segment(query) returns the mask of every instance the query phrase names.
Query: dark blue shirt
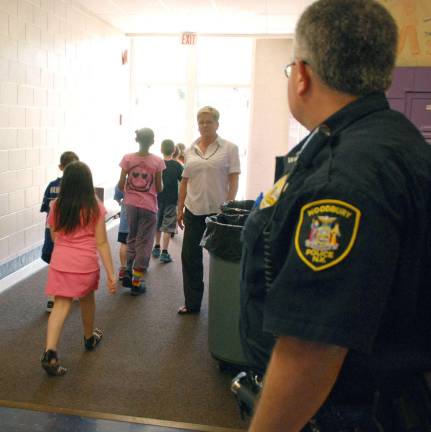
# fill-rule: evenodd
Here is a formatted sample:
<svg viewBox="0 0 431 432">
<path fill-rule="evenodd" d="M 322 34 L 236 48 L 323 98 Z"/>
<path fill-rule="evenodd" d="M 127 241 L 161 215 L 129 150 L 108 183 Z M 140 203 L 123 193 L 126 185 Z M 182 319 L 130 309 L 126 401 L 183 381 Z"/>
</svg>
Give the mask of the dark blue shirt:
<svg viewBox="0 0 431 432">
<path fill-rule="evenodd" d="M 41 207 L 40 212 L 44 212 L 48 214 L 50 209 L 50 203 L 58 197 L 60 189 L 61 178 L 57 178 L 49 183 L 45 191 Z M 45 262 L 50 263 L 52 253 L 54 246 L 49 228 L 45 227 L 44 242 L 42 249 L 41 257 Z"/>
<path fill-rule="evenodd" d="M 183 167 L 180 163 L 175 160 L 165 160 L 166 168 L 162 173 L 163 189 L 157 196 L 160 206 L 163 202 L 164 205 L 177 205 L 178 197 L 178 191 L 179 183 L 182 177 Z"/>
<path fill-rule="evenodd" d="M 430 319 L 431 301 L 429 264 L 431 257 L 431 149 L 417 129 L 400 113 L 390 110 L 385 95 L 376 94 L 361 98 L 345 107 L 324 122 L 329 127 L 330 135 L 316 134 L 302 150 L 302 144 L 288 155 L 291 161 L 300 155 L 275 206 L 252 212 L 243 232 L 244 242 L 241 275 L 241 334 L 245 350 L 252 366 L 263 371 L 266 367 L 276 335 L 283 335 L 349 348 L 341 376 L 348 375 L 349 370 L 378 371 L 385 372 L 431 369 Z M 264 227 L 268 224 L 266 242 L 269 247 L 270 263 L 265 264 Z"/>
<path fill-rule="evenodd" d="M 45 191 L 41 207 L 40 212 L 44 212 L 48 213 L 50 208 L 50 202 L 57 198 L 59 193 L 60 189 L 61 178 L 57 178 L 49 183 Z"/>
</svg>

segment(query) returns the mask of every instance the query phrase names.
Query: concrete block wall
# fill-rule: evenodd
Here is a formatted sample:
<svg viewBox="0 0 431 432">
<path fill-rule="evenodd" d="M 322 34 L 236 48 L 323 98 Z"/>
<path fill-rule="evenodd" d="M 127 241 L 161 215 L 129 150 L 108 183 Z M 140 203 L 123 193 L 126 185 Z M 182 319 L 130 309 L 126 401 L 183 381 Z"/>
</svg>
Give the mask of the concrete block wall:
<svg viewBox="0 0 431 432">
<path fill-rule="evenodd" d="M 91 167 L 96 185 L 113 185 L 119 174 L 118 162 L 124 152 L 120 144 L 127 139 L 126 125 L 119 125 L 120 113 L 125 120 L 129 99 L 129 67 L 121 64 L 121 54 L 130 44 L 123 34 L 92 15 L 73 0 L 0 0 L 0 279 L 39 257 L 44 231 L 44 216 L 39 210 L 43 193 L 48 182 L 60 175 L 57 167 L 60 154 L 66 150 L 73 150 Z"/>
</svg>

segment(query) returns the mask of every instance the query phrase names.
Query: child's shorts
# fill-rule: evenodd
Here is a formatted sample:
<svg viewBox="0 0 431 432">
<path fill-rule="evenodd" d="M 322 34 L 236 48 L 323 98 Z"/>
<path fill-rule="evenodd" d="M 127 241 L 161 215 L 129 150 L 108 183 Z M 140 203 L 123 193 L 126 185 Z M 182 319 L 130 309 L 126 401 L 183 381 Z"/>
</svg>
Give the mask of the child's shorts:
<svg viewBox="0 0 431 432">
<path fill-rule="evenodd" d="M 69 298 L 79 298 L 84 297 L 93 291 L 97 290 L 99 284 L 100 274 L 100 270 L 88 273 L 74 273 L 58 271 L 50 266 L 48 270 L 47 282 L 45 291 L 48 296 L 57 296 Z"/>
<path fill-rule="evenodd" d="M 126 232 L 118 232 L 117 242 L 118 240 L 118 242 L 123 244 L 127 244 L 128 233 Z"/>
<path fill-rule="evenodd" d="M 159 207 L 157 217 L 157 231 L 171 233 L 175 233 L 177 224 L 177 205 L 165 205 L 159 203 Z"/>
</svg>

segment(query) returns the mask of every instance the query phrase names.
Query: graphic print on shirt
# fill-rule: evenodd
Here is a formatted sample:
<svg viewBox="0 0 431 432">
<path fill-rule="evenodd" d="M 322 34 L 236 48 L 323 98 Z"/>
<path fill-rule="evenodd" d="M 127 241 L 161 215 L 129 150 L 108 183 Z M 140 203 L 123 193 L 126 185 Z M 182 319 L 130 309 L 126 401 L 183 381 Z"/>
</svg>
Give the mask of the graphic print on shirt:
<svg viewBox="0 0 431 432">
<path fill-rule="evenodd" d="M 128 172 L 127 179 L 127 185 L 128 189 L 140 192 L 149 192 L 154 181 L 154 177 L 152 174 L 148 173 L 144 165 L 139 164 L 130 168 Z"/>
<path fill-rule="evenodd" d="M 60 191 L 60 186 L 51 186 L 49 192 L 52 195 L 58 196 Z"/>
<path fill-rule="evenodd" d="M 356 240 L 361 214 L 360 210 L 344 201 L 326 199 L 309 203 L 302 207 L 300 214 L 300 219 L 296 230 L 295 239 L 295 249 L 300 259 L 309 267 L 315 271 L 320 271 L 333 266 L 339 263 L 349 254 Z"/>
</svg>

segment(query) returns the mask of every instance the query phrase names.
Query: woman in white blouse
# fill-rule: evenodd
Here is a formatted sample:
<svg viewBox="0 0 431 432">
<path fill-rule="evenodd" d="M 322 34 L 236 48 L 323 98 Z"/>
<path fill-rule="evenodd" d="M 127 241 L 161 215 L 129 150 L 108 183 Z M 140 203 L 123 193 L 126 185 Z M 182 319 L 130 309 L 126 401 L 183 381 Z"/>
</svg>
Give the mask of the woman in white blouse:
<svg viewBox="0 0 431 432">
<path fill-rule="evenodd" d="M 185 152 L 185 164 L 179 193 L 178 208 L 178 224 L 184 231 L 181 257 L 182 261 L 183 283 L 185 303 L 178 311 L 180 315 L 200 312 L 204 287 L 203 278 L 203 263 L 202 248 L 199 244 L 206 227 L 205 218 L 220 211 L 220 205 L 227 200 L 234 200 L 237 194 L 240 165 L 238 147 L 234 144 L 219 137 L 217 131 L 219 124 L 219 112 L 213 107 L 207 106 L 200 109 L 197 114 L 197 118 L 200 136 Z"/>
</svg>

